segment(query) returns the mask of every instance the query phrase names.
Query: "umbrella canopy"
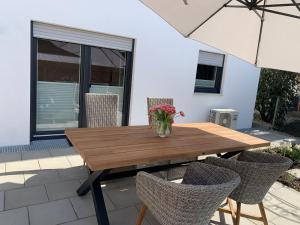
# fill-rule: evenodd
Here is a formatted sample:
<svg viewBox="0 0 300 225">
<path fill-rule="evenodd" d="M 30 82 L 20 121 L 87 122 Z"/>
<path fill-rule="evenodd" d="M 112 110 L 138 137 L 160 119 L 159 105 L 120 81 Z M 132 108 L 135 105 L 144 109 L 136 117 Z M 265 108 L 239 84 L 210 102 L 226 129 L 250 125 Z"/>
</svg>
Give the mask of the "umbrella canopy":
<svg viewBox="0 0 300 225">
<path fill-rule="evenodd" d="M 140 0 L 147 6 L 159 15 L 185 37 L 199 41 L 222 50 L 260 67 L 272 68 L 297 72 L 300 72 L 300 0 L 194 0 Z"/>
</svg>

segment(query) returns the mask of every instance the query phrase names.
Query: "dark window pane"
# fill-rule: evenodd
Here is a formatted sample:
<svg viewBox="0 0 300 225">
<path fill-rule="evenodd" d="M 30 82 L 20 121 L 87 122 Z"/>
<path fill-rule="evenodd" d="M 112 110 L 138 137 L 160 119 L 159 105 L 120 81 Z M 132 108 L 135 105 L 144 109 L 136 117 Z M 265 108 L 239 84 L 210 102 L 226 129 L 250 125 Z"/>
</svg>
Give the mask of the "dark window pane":
<svg viewBox="0 0 300 225">
<path fill-rule="evenodd" d="M 217 72 L 218 67 L 215 66 L 201 65 L 198 64 L 196 77 L 196 81 L 195 86 L 198 87 L 202 87 L 211 88 L 215 87 Z"/>
<path fill-rule="evenodd" d="M 80 68 L 80 65 L 79 61 L 80 57 L 80 45 L 62 42 L 56 41 L 42 40 L 38 40 L 38 81 L 65 82 L 79 82 L 78 72 Z"/>
</svg>

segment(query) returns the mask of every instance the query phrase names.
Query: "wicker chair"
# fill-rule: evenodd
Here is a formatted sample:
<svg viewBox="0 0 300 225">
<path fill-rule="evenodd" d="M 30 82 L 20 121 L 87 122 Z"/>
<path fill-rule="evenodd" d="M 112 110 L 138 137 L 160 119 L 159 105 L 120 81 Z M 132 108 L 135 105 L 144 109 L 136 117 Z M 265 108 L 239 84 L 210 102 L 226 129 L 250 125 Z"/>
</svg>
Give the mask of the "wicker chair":
<svg viewBox="0 0 300 225">
<path fill-rule="evenodd" d="M 237 225 L 240 223 L 240 217 L 245 217 L 256 220 L 262 221 L 266 225 L 268 224 L 263 204 L 263 199 L 272 185 L 284 171 L 285 171 L 292 165 L 292 161 L 289 159 L 278 155 L 274 155 L 257 152 L 243 151 L 237 158 L 237 160 L 233 159 L 226 159 L 211 157 L 206 158 L 205 163 L 214 165 L 230 169 L 238 173 L 241 178 L 241 183 L 230 195 L 227 201 L 230 209 L 220 208 L 219 210 L 232 215 L 233 222 Z M 258 204 L 261 213 L 260 217 L 249 215 L 241 212 L 241 203 L 246 204 Z M 237 210 L 234 209 L 231 199 L 235 200 L 237 204 Z"/>
<path fill-rule="evenodd" d="M 103 94 L 87 93 L 85 96 L 86 115 L 86 119 L 87 127 L 91 128 L 108 127 L 112 127 L 117 125 L 117 113 L 118 95 L 107 95 Z"/>
<path fill-rule="evenodd" d="M 195 162 L 190 164 L 184 176 L 182 184 L 173 183 L 154 176 L 150 174 L 143 172 L 138 173 L 136 180 L 137 195 L 141 200 L 143 204 L 137 220 L 136 225 L 140 225 L 142 223 L 146 210 L 148 209 L 158 221 L 161 225 L 207 225 L 214 213 L 222 202 L 240 182 L 240 178 L 238 174 L 230 170 L 221 168 L 215 166 L 197 162 Z"/>
<path fill-rule="evenodd" d="M 147 102 L 148 114 L 149 125 L 152 125 L 152 121 L 150 116 L 149 113 L 149 109 L 154 106 L 160 104 L 166 104 L 173 105 L 173 99 L 171 98 L 147 98 Z"/>
</svg>

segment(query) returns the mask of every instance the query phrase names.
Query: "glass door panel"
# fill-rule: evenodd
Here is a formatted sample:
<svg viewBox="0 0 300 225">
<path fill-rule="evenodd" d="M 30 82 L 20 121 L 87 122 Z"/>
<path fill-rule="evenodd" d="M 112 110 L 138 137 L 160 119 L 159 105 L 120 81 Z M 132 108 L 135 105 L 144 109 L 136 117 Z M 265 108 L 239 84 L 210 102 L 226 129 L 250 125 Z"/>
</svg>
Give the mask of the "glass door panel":
<svg viewBox="0 0 300 225">
<path fill-rule="evenodd" d="M 36 132 L 62 131 L 66 128 L 73 127 L 78 127 L 79 103 L 80 62 L 81 60 L 80 45 L 76 44 L 48 40 L 38 39 L 37 46 L 37 77 L 36 110 Z"/>
<path fill-rule="evenodd" d="M 91 73 L 89 87 L 90 87 L 89 91 L 90 93 L 113 94 L 118 95 L 119 99 L 118 104 L 118 110 L 117 123 L 120 127 L 122 125 L 123 109 L 124 83 L 125 76 L 126 70 L 126 52 L 120 50 L 110 49 L 98 47 L 91 47 Z"/>
</svg>

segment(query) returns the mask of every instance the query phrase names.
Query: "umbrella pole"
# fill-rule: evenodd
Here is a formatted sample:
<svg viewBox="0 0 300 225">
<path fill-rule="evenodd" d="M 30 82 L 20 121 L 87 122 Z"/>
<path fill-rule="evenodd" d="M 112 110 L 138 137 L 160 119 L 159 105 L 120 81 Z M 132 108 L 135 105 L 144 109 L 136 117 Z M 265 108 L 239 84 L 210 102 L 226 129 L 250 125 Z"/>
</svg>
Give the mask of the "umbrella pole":
<svg viewBox="0 0 300 225">
<path fill-rule="evenodd" d="M 280 98 L 281 97 L 277 96 L 275 108 L 272 122 L 272 128 L 274 128 L 276 120 L 276 118 L 278 111 L 279 106 Z"/>
</svg>

